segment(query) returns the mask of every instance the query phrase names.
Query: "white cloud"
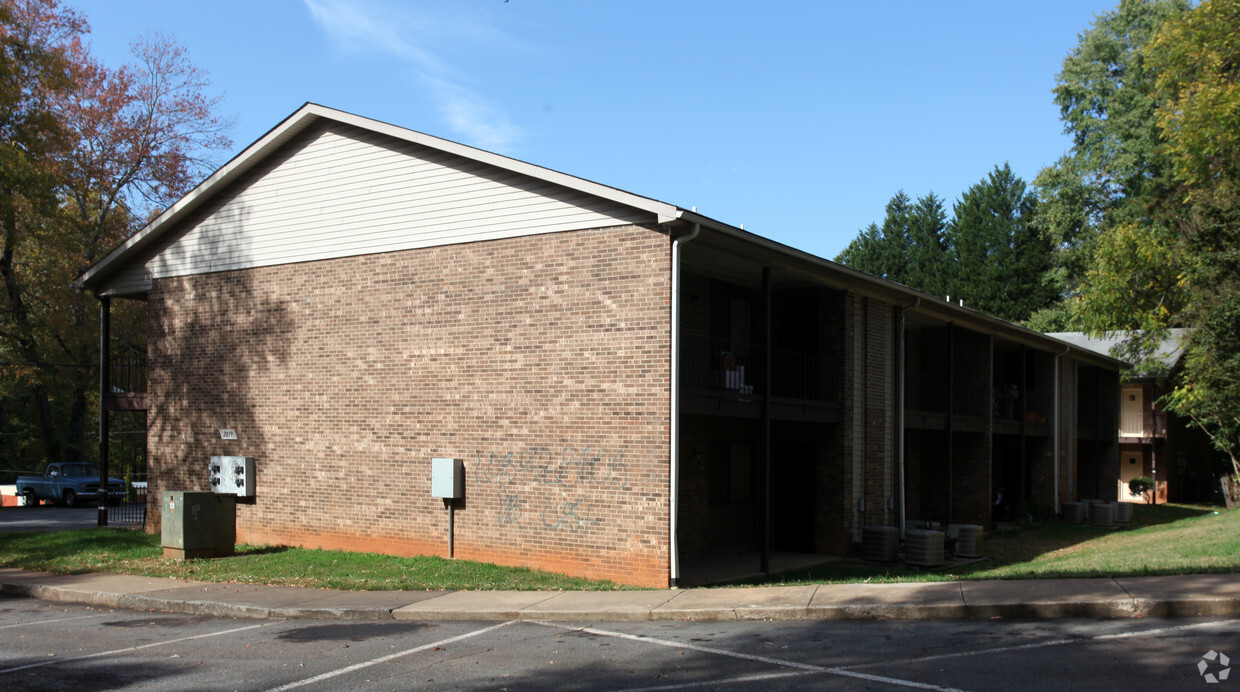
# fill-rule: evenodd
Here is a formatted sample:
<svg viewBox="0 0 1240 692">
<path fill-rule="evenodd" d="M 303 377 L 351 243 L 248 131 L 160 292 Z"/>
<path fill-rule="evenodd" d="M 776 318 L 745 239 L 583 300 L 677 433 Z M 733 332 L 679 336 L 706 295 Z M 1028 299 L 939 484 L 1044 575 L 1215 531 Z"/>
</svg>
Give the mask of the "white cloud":
<svg viewBox="0 0 1240 692">
<path fill-rule="evenodd" d="M 500 108 L 478 91 L 462 84 L 468 80 L 439 55 L 448 51 L 436 46 L 452 46 L 459 50 L 463 44 L 479 50 L 514 44 L 480 15 L 453 11 L 453 5 L 439 6 L 440 12 L 429 11 L 420 4 L 393 3 L 376 0 L 303 0 L 312 18 L 340 51 L 361 54 L 374 54 L 398 60 L 410 68 L 427 91 L 448 128 L 465 142 L 485 149 L 501 151 L 508 149 L 522 136 L 521 130 L 506 117 Z"/>
<path fill-rule="evenodd" d="M 475 92 L 450 83 L 437 80 L 429 80 L 438 110 L 453 130 L 464 135 L 470 144 L 485 149 L 495 151 L 505 150 L 521 136 L 520 129 L 512 123 L 494 106 Z"/>
</svg>

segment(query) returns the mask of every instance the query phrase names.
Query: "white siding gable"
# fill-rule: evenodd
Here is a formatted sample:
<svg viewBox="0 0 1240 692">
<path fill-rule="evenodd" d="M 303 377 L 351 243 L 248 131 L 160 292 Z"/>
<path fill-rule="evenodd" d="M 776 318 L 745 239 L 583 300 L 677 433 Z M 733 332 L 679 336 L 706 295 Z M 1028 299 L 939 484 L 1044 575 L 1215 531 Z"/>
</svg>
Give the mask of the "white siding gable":
<svg viewBox="0 0 1240 692">
<path fill-rule="evenodd" d="M 528 235 L 595 228 L 655 221 L 654 214 L 459 156 L 348 125 L 335 123 L 309 132 L 220 195 L 216 201 L 185 221 L 183 225 L 107 280 L 109 293 L 148 289 L 152 279 Z"/>
</svg>

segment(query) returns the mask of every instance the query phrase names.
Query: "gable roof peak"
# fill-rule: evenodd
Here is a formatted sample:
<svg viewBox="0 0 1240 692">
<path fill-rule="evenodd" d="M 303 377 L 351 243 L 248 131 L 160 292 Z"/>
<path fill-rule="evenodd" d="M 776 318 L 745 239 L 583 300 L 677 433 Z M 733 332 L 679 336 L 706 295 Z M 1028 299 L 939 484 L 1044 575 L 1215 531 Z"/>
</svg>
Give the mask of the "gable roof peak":
<svg viewBox="0 0 1240 692">
<path fill-rule="evenodd" d="M 458 156 L 604 199 L 653 214 L 659 223 L 670 223 L 681 218 L 685 210 L 663 202 L 485 150 L 311 102 L 307 102 L 240 152 L 179 200 L 160 214 L 80 276 L 73 285 L 80 289 L 97 289 L 103 280 L 135 254 L 151 243 L 234 181 L 257 166 L 290 141 L 325 121 L 347 125 Z"/>
</svg>

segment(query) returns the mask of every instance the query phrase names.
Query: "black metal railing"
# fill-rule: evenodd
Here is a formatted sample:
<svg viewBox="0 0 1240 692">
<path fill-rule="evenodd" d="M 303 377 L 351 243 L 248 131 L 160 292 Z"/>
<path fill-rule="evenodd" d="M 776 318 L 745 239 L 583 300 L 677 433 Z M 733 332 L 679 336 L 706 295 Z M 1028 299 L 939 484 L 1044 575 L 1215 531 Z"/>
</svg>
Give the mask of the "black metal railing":
<svg viewBox="0 0 1240 692">
<path fill-rule="evenodd" d="M 681 338 L 681 383 L 685 388 L 742 395 L 763 395 L 767 393 L 777 397 L 817 401 L 833 401 L 838 399 L 840 387 L 838 365 L 819 355 L 776 349 L 771 350 L 771 382 L 769 388 L 764 377 L 764 348 L 751 344 L 739 343 L 728 340 L 689 336 Z"/>
<path fill-rule="evenodd" d="M 145 393 L 147 389 L 147 365 L 145 356 L 137 353 L 130 352 L 113 356 L 111 360 L 110 374 L 112 393 Z"/>
<path fill-rule="evenodd" d="M 837 363 L 818 355 L 776 349 L 772 351 L 771 368 L 771 394 L 776 397 L 816 401 L 838 401 L 841 388 L 840 368 Z"/>
<path fill-rule="evenodd" d="M 764 383 L 760 381 L 762 357 L 761 349 L 751 344 L 738 343 L 728 340 L 697 337 L 681 337 L 681 377 L 683 386 L 694 389 L 742 394 L 751 394 L 765 392 Z"/>
</svg>

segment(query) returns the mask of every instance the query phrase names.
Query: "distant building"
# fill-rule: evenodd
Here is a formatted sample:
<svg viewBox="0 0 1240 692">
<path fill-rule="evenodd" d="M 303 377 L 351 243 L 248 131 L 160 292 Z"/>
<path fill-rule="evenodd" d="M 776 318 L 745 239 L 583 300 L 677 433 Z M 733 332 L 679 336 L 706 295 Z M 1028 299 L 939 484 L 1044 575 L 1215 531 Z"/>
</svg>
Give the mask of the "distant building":
<svg viewBox="0 0 1240 692">
<path fill-rule="evenodd" d="M 786 555 L 848 555 L 868 524 L 902 527 L 913 521 L 991 525 L 998 511 L 1056 512 L 1060 500 L 1115 496 L 1120 361 L 788 247 L 688 209 L 377 121 L 308 103 L 80 277 L 79 284 L 104 299 L 144 299 L 149 315 L 147 395 L 104 398 L 107 405 L 147 409 L 153 531 L 158 531 L 160 490 L 206 490 L 209 455 L 242 455 L 256 458 L 256 498 L 237 507 L 239 541 L 447 556 L 448 511 L 430 492 L 431 458 L 464 459 L 466 496 L 455 504 L 454 556 L 652 586 L 712 578 L 713 559 L 724 555 L 768 571 Z"/>
<path fill-rule="evenodd" d="M 1118 498 L 1124 501 L 1144 503 L 1145 499 L 1129 493 L 1128 482 L 1139 475 L 1156 479 L 1157 502 L 1210 502 L 1219 500 L 1218 472 L 1217 467 L 1221 460 L 1220 453 L 1211 446 L 1209 438 L 1199 429 L 1187 426 L 1184 420 L 1166 410 L 1161 400 L 1173 388 L 1171 382 L 1180 367 L 1187 329 L 1172 329 L 1166 339 L 1158 346 L 1144 370 L 1130 371 L 1120 387 Z M 1048 334 L 1053 337 L 1103 354 L 1113 354 L 1123 338 L 1119 334 L 1108 337 L 1090 337 L 1078 332 Z"/>
</svg>

